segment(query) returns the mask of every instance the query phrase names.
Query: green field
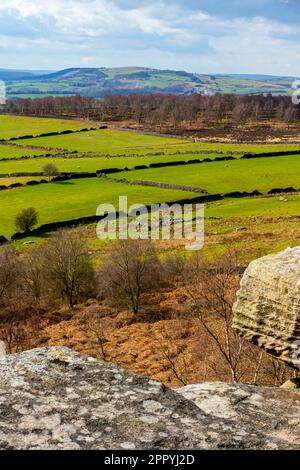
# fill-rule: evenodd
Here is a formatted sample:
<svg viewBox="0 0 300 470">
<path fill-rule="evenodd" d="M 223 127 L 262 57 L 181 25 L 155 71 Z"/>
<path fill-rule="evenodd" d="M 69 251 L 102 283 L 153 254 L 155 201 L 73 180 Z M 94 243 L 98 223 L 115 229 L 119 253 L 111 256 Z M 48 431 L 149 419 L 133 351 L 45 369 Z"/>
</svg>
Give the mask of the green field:
<svg viewBox="0 0 300 470">
<path fill-rule="evenodd" d="M 25 135 L 38 135 L 47 132 L 53 132 L 67 130 L 74 130 L 89 127 L 95 127 L 95 123 L 84 121 L 80 121 L 59 119 L 35 118 L 18 116 L 4 115 L 0 115 L 0 140 L 8 139 L 12 137 L 17 137 Z"/>
<path fill-rule="evenodd" d="M 300 156 L 297 155 L 293 156 L 271 157 L 256 159 L 228 161 L 198 164 L 127 172 L 123 172 L 115 175 L 115 179 L 124 177 L 130 181 L 140 180 L 179 184 L 197 187 L 204 189 L 211 194 L 238 191 L 245 191 L 250 192 L 254 190 L 258 190 L 265 193 L 274 188 L 294 186 L 296 188 L 300 188 Z"/>
<path fill-rule="evenodd" d="M 300 216 L 300 195 L 287 196 L 288 202 L 281 202 L 279 196 L 273 197 L 269 197 L 249 198 L 224 200 L 217 203 L 211 203 L 206 206 L 208 206 L 205 211 L 205 216 L 209 217 L 232 218 L 259 217 L 273 218 L 281 217 Z"/>
<path fill-rule="evenodd" d="M 217 76 L 215 82 L 215 88 L 223 92 L 228 93 L 247 94 L 258 93 L 265 94 L 270 93 L 275 94 L 286 95 L 290 94 L 291 80 L 289 79 L 283 79 L 279 77 L 277 80 L 272 80 L 265 76 L 265 81 L 255 79 L 255 76 L 250 79 L 241 77 Z"/>
<path fill-rule="evenodd" d="M 35 139 L 28 139 L 17 141 L 21 145 L 35 145 L 54 148 L 63 148 L 72 151 L 76 150 L 80 152 L 89 152 L 114 155 L 117 154 L 145 153 L 153 151 L 175 151 L 180 149 L 185 150 L 193 147 L 193 143 L 183 140 L 166 137 L 155 137 L 148 135 L 140 134 L 109 129 L 110 130 L 101 130 L 82 133 L 58 136 L 43 137 Z"/>
<path fill-rule="evenodd" d="M 121 195 L 128 196 L 128 202 L 130 205 L 135 203 L 144 204 L 174 200 L 189 197 L 195 197 L 197 194 L 181 191 L 175 191 L 166 189 L 146 188 L 141 188 L 124 184 L 106 182 L 98 178 L 89 178 L 57 183 L 53 183 L 32 187 L 19 188 L 7 190 L 0 192 L 0 234 L 8 236 L 15 232 L 14 221 L 16 214 L 22 210 L 29 207 L 33 207 L 37 209 L 40 215 L 39 224 L 72 219 L 87 216 L 91 216 L 96 214 L 96 210 L 99 204 L 108 203 L 113 204 L 118 208 L 118 197 Z"/>
<path fill-rule="evenodd" d="M 300 145 L 287 145 L 271 144 L 267 145 L 243 144 L 231 144 L 192 142 L 193 141 L 167 137 L 158 137 L 150 135 L 142 134 L 111 129 L 82 133 L 58 136 L 43 137 L 35 139 L 18 140 L 18 145 L 36 145 L 51 148 L 61 148 L 72 151 L 76 150 L 79 152 L 90 152 L 94 153 L 115 155 L 122 154 L 144 154 L 161 151 L 168 153 L 173 153 L 177 151 L 185 153 L 196 151 L 230 152 L 253 152 L 258 153 L 268 151 L 293 150 L 300 149 Z"/>
<path fill-rule="evenodd" d="M 1 178 L 0 176 L 0 186 L 8 186 L 15 183 L 19 183 L 23 184 L 34 179 L 35 180 L 40 180 L 43 178 L 39 177 L 7 177 Z"/>
<path fill-rule="evenodd" d="M 236 160 L 141 170 L 125 171 L 112 176 L 116 178 L 124 178 L 131 181 L 142 180 L 197 187 L 207 190 L 211 194 L 238 191 L 252 191 L 256 189 L 264 193 L 273 188 L 293 186 L 300 189 L 300 155 L 262 158 L 258 159 L 240 159 L 239 153 L 296 150 L 300 146 L 279 144 L 257 145 L 258 144 L 203 143 L 168 137 L 160 137 L 111 129 L 74 134 L 40 138 L 26 139 L 17 142 L 25 147 L 4 146 L 0 144 L 0 158 L 7 158 L 36 155 L 50 152 L 47 150 L 31 149 L 26 146 L 62 148 L 78 152 L 78 159 L 68 155 L 0 161 L 0 174 L 25 173 L 41 172 L 44 166 L 49 163 L 54 163 L 60 172 L 94 172 L 108 168 L 132 169 L 136 165 L 148 165 L 152 163 L 209 158 L 213 159 L 221 153 L 233 153 Z M 16 214 L 25 208 L 34 206 L 40 214 L 39 224 L 59 221 L 94 215 L 99 204 L 104 203 L 117 204 L 119 195 L 127 195 L 130 203 L 150 203 L 192 198 L 199 195 L 191 191 L 184 191 L 111 182 L 95 178 L 89 178 L 0 191 L 0 233 L 9 236 L 15 232 L 14 221 Z M 288 196 L 288 202 L 280 202 L 279 197 L 231 199 L 207 204 L 206 217 L 235 218 L 245 219 L 252 216 L 271 217 L 298 215 L 300 210 L 300 196 Z M 6 132 L 8 136 L 84 127 L 88 123 L 50 119 L 25 118 L 2 116 L 0 120 L 0 131 Z M 30 175 L 17 177 L 0 177 L 0 185 L 7 185 L 17 182 L 25 183 L 30 180 L 41 179 Z M 192 151 L 203 152 L 210 150 L 209 154 L 193 154 Z M 161 155 L 147 155 L 147 154 L 164 153 Z"/>
<path fill-rule="evenodd" d="M 42 155 L 46 153 L 51 153 L 51 151 L 35 149 L 31 149 L 6 145 L 1 145 L 0 143 L 0 159 L 4 159 L 17 158 L 24 156 Z"/>
<path fill-rule="evenodd" d="M 181 160 L 185 161 L 197 158 L 204 158 L 204 156 L 187 155 L 173 156 L 163 155 L 165 156 L 142 157 L 113 157 L 109 158 L 105 157 L 92 157 L 72 158 L 66 157 L 62 158 L 58 157 L 50 157 L 21 160 L 7 161 L 0 161 L 0 174 L 7 174 L 17 172 L 40 172 L 44 166 L 49 163 L 55 164 L 58 170 L 62 172 L 81 172 L 79 171 L 95 172 L 98 170 L 110 168 L 118 168 L 122 169 L 127 168 L 132 168 L 137 165 L 149 165 L 150 163 L 167 162 Z"/>
</svg>

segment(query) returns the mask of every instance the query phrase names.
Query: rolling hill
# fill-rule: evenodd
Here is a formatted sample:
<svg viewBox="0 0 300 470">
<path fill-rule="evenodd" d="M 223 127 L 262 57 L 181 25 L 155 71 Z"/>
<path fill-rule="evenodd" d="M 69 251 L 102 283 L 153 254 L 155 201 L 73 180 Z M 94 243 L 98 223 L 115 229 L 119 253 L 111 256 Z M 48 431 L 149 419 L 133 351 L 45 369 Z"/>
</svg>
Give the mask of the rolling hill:
<svg viewBox="0 0 300 470">
<path fill-rule="evenodd" d="M 294 80 L 294 77 L 282 77 L 259 75 L 226 75 L 222 74 L 212 75 L 189 73 L 184 71 L 160 70 L 138 67 L 124 67 L 120 68 L 71 68 L 53 72 L 25 71 L 0 69 L 0 79 L 6 82 L 8 98 L 25 97 L 62 96 L 78 94 L 100 98 L 114 94 L 126 95 L 132 93 L 144 94 L 155 93 L 168 93 L 189 95 L 194 93 L 211 94 L 218 92 L 244 94 L 270 93 L 284 95 L 291 93 L 291 85 Z"/>
</svg>

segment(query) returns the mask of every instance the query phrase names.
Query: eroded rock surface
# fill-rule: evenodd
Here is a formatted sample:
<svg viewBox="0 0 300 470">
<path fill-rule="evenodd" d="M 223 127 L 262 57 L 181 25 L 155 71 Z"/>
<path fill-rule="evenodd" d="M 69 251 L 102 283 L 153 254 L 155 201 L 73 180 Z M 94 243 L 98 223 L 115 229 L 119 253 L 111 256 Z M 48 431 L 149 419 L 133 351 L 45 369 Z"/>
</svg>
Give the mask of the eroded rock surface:
<svg viewBox="0 0 300 470">
<path fill-rule="evenodd" d="M 300 448 L 299 427 L 300 405 L 300 393 L 282 389 L 263 389 L 245 386 L 230 386 L 222 384 L 204 384 L 175 391 L 167 389 L 161 384 L 145 377 L 130 374 L 119 368 L 75 353 L 66 348 L 45 348 L 0 358 L 0 449 L 196 449 L 285 449 Z"/>
<path fill-rule="evenodd" d="M 225 420 L 228 419 L 240 423 L 241 429 L 238 435 L 242 444 L 247 437 L 244 433 L 244 428 L 248 426 L 255 427 L 255 432 L 262 433 L 265 437 L 266 442 L 270 443 L 275 439 L 282 439 L 291 445 L 300 447 L 300 393 L 292 391 L 288 395 L 285 390 L 277 388 L 261 387 L 240 384 L 236 385 L 221 383 L 205 383 L 183 387 L 177 391 L 182 395 L 192 401 L 204 412 L 213 417 L 217 417 Z"/>
<path fill-rule="evenodd" d="M 234 318 L 233 326 L 248 340 L 256 344 L 294 368 L 300 368 L 300 247 L 288 249 L 279 253 L 266 256 L 251 263 L 245 272 L 241 282 L 241 288 L 237 295 L 237 300 L 233 308 Z"/>
</svg>

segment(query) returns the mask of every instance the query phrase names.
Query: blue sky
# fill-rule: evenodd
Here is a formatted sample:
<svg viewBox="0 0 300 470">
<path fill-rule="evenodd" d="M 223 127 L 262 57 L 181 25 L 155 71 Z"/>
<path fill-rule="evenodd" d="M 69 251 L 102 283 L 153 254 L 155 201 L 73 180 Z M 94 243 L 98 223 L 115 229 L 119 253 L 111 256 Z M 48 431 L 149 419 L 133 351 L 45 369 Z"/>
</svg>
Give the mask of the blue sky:
<svg viewBox="0 0 300 470">
<path fill-rule="evenodd" d="M 139 0 L 0 0 L 0 68 L 44 69 L 52 70 L 70 67 L 112 67 L 134 65 L 158 68 L 170 68 L 202 73 L 251 73 L 300 76 L 300 0 L 155 0 L 151 1 Z"/>
</svg>

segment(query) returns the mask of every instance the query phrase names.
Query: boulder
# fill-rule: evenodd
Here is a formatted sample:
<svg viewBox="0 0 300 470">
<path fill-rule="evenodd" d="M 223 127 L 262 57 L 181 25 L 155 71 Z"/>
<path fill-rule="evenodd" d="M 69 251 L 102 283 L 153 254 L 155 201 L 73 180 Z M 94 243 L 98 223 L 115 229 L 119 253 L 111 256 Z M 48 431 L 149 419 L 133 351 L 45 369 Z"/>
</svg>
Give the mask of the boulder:
<svg viewBox="0 0 300 470">
<path fill-rule="evenodd" d="M 61 449 L 118 449 L 122 450 L 145 449 L 159 450 L 216 449 L 300 449 L 300 393 L 286 389 L 265 388 L 243 385 L 229 385 L 216 383 L 187 387 L 177 390 L 169 390 L 160 383 L 145 377 L 131 374 L 117 367 L 89 357 L 84 357 L 66 348 L 43 348 L 0 358 L 0 449 L 40 449 L 44 450 Z"/>
<path fill-rule="evenodd" d="M 272 254 L 252 262 L 246 270 L 241 281 L 241 287 L 237 295 L 237 299 L 233 308 L 233 327 L 248 340 L 261 347 L 268 352 L 296 369 L 300 369 L 300 247 L 294 247 L 276 254 Z"/>
</svg>

